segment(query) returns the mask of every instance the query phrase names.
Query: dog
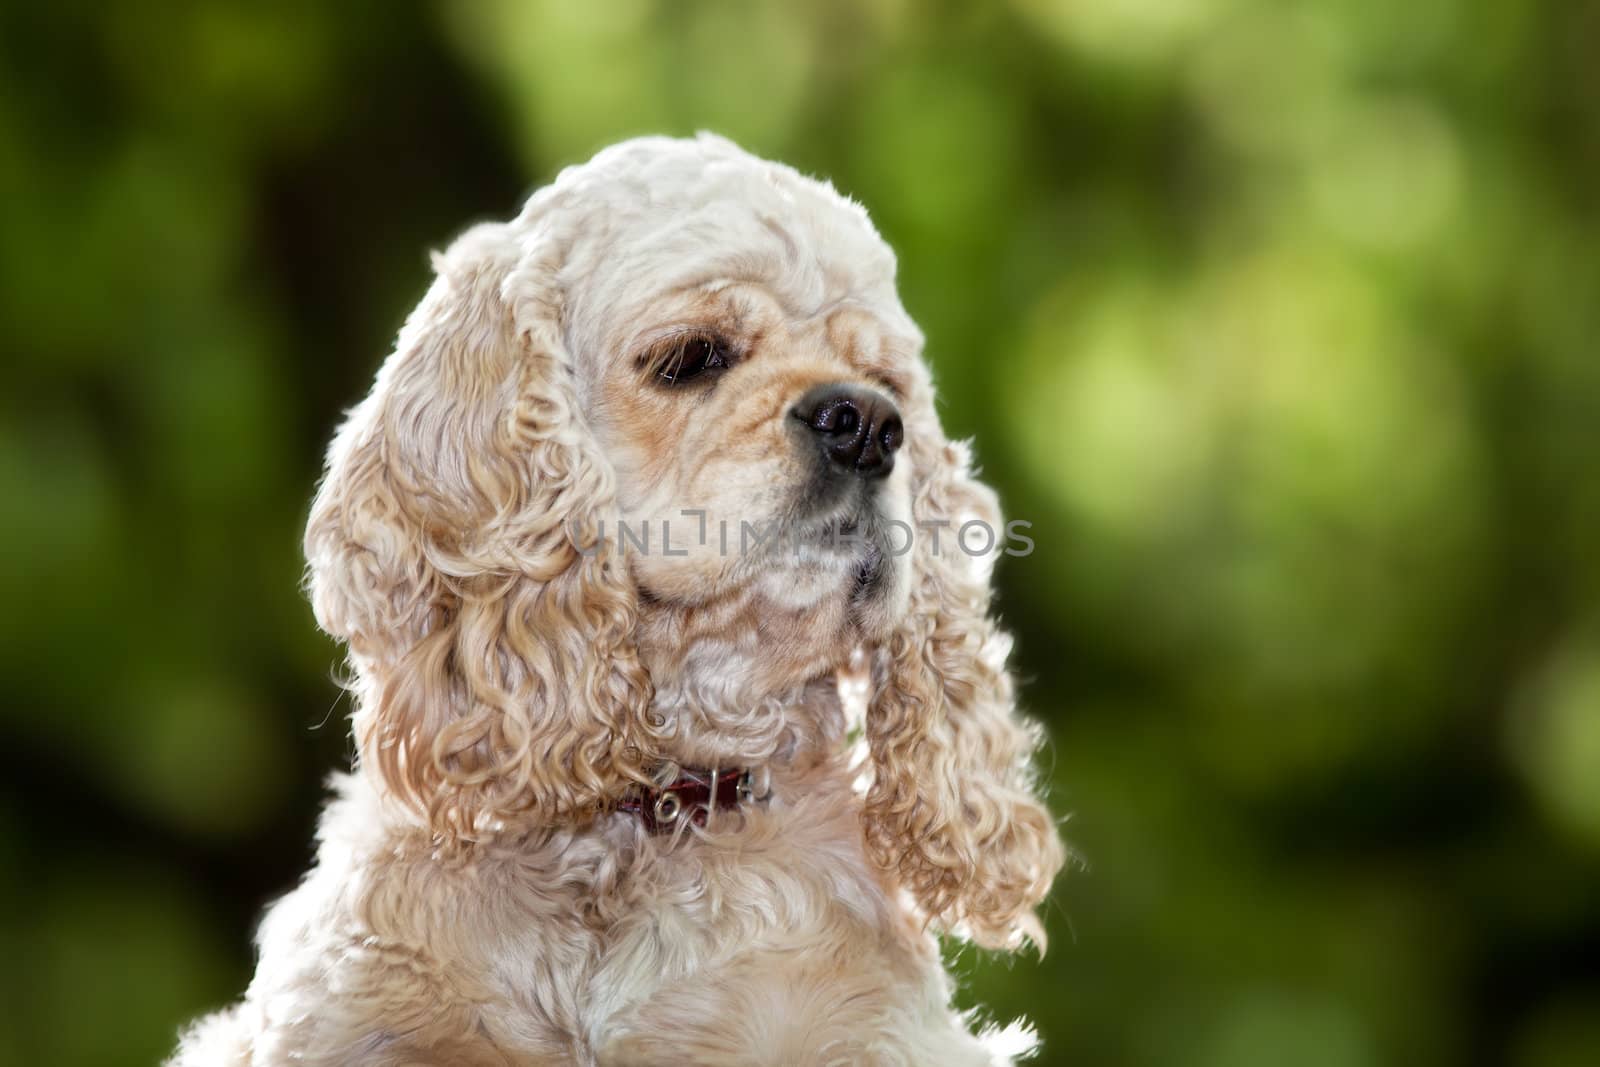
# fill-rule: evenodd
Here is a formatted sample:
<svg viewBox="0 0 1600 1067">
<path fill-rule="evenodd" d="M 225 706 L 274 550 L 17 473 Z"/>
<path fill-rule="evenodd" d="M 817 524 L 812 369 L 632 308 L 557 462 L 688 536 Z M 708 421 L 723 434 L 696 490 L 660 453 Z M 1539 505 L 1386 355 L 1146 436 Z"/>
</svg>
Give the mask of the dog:
<svg viewBox="0 0 1600 1067">
<path fill-rule="evenodd" d="M 474 226 L 434 259 L 436 277 L 363 400 L 336 433 L 306 527 L 307 587 L 320 627 L 347 645 L 357 766 L 333 781 L 312 870 L 261 921 L 258 967 L 243 1001 L 188 1028 L 172 1065 L 991 1065 L 1029 1050 L 1025 1025 L 979 1032 L 954 1008 L 936 934 L 1006 951 L 1046 943 L 1036 912 L 1064 858 L 1031 763 L 1042 735 L 1015 710 L 1006 636 L 989 612 L 998 500 L 973 474 L 969 449 L 943 435 L 919 331 L 896 296 L 895 258 L 860 207 L 823 183 L 705 135 L 625 141 L 562 173 L 510 222 Z"/>
</svg>

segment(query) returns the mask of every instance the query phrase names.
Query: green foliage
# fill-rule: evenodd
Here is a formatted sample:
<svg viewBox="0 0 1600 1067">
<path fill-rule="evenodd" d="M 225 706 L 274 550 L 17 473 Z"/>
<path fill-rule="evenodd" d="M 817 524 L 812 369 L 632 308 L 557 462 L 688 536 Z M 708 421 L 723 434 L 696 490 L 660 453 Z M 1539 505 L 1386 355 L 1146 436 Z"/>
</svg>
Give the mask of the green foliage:
<svg viewBox="0 0 1600 1067">
<path fill-rule="evenodd" d="M 958 954 L 963 999 L 1038 1023 L 1049 1063 L 1169 1066 L 1600 1063 L 1600 103 L 1595 0 L 1013 0 L 1009 3 L 476 0 L 430 6 L 279 3 L 0 7 L 0 311 L 10 384 L 0 405 L 0 947 L 0 1061 L 148 1064 L 186 1018 L 243 988 L 253 916 L 303 868 L 320 777 L 347 755 L 328 645 L 298 594 L 298 535 L 323 444 L 425 283 L 425 253 L 472 219 L 510 215 L 527 189 L 620 136 L 710 128 L 821 175 L 866 204 L 900 255 L 903 297 L 926 331 L 951 431 L 975 436 L 986 473 L 1039 546 L 999 575 L 1031 709 L 1050 725 L 1053 800 L 1082 863 L 1058 884 L 1043 962 Z"/>
</svg>

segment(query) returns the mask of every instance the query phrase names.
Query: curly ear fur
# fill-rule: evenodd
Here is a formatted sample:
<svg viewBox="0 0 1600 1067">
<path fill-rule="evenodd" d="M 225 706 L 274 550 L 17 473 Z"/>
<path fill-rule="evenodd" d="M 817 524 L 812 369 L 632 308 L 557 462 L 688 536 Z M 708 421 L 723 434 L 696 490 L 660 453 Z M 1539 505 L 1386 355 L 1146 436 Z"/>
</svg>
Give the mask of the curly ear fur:
<svg viewBox="0 0 1600 1067">
<path fill-rule="evenodd" d="M 368 398 L 354 410 L 334 441 L 306 531 L 309 588 L 319 624 L 348 643 L 357 705 L 353 721 L 362 763 L 443 835 L 465 837 L 524 812 L 582 817 L 635 777 L 651 689 L 633 643 L 635 603 L 631 582 L 604 553 L 584 557 L 571 544 L 566 523 L 591 530 L 612 500 L 612 479 L 578 414 L 571 366 L 557 320 L 553 239 L 525 219 L 516 226 L 484 225 L 471 230 L 435 261 L 437 280 L 403 329 Z"/>
<path fill-rule="evenodd" d="M 896 873 L 930 919 L 947 930 L 960 930 L 985 947 L 1015 948 L 1025 936 L 1044 949 L 1044 929 L 1033 913 L 1063 862 L 1062 846 L 1052 817 L 1036 797 L 1030 758 L 1042 739 L 1037 726 L 1015 715 L 1012 682 L 1004 666 L 1012 641 L 989 616 L 988 560 L 969 556 L 954 542 L 963 522 L 980 519 L 999 535 L 1001 524 L 995 493 L 971 477 L 967 447 L 944 440 L 928 397 L 914 432 L 908 432 L 914 470 L 913 513 L 919 527 L 907 619 L 882 648 L 875 694 L 867 712 L 866 733 L 875 776 L 866 801 L 865 828 L 869 850 L 879 865 Z M 944 522 L 937 545 L 920 524 Z"/>
</svg>

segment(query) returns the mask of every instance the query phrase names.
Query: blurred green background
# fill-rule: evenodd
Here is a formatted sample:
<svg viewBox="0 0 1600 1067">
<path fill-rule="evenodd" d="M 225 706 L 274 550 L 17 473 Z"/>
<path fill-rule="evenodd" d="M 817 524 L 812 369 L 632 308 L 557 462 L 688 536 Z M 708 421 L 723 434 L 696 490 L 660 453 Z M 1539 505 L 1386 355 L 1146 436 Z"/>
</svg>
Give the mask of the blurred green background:
<svg viewBox="0 0 1600 1067">
<path fill-rule="evenodd" d="M 26 4 L 0 5 L 0 601 L 0 1062 L 148 1065 L 167 1052 L 179 1023 L 243 990 L 255 917 L 305 866 L 322 776 L 350 755 L 331 646 L 298 593 L 300 529 L 324 444 L 427 284 L 426 255 L 474 219 L 505 217 L 559 168 L 626 134 L 711 128 L 835 182 L 867 205 L 900 256 L 904 301 L 926 329 L 951 433 L 976 435 L 986 474 L 1039 545 L 999 574 L 1030 708 L 1050 725 L 1053 801 L 1080 860 L 1049 902 L 1046 960 L 956 955 L 963 1000 L 1038 1022 L 1048 1064 L 1240 1067 L 1467 1064 L 1600 1065 L 1600 7 L 1596 0 L 1147 0 L 612 2 Z"/>
</svg>

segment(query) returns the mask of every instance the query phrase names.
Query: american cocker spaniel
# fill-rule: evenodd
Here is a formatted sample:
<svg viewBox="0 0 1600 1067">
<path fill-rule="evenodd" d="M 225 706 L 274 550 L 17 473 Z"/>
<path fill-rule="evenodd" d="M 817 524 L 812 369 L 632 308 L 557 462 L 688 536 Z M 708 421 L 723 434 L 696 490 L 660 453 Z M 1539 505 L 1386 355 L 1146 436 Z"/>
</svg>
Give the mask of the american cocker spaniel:
<svg viewBox="0 0 1600 1067">
<path fill-rule="evenodd" d="M 1062 846 L 1029 767 L 1040 733 L 1015 713 L 1006 637 L 990 616 L 989 570 L 1006 541 L 993 492 L 973 477 L 968 449 L 942 433 L 919 333 L 896 296 L 894 258 L 860 207 L 819 182 L 707 136 L 629 140 L 563 172 L 510 222 L 475 226 L 435 260 L 436 279 L 331 447 L 305 535 L 309 591 L 320 626 L 348 646 L 358 767 L 335 780 L 313 869 L 262 921 L 257 972 L 242 1002 L 194 1024 L 171 1062 L 182 1065 L 1004 1064 L 1032 1043 L 1023 1025 L 980 1032 L 953 1007 L 936 933 L 1007 951 L 1045 938 L 1035 913 L 1063 860 Z"/>
</svg>

